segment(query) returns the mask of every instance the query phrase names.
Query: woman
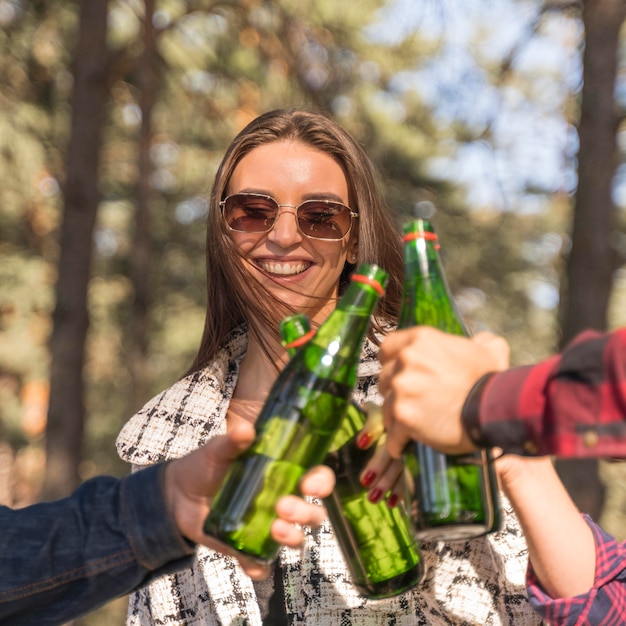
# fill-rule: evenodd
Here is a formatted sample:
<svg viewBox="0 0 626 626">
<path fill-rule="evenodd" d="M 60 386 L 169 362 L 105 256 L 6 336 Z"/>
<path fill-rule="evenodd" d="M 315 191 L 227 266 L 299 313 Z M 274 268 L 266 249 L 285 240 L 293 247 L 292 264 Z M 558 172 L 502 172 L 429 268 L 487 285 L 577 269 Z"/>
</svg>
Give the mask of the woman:
<svg viewBox="0 0 626 626">
<path fill-rule="evenodd" d="M 300 111 L 272 111 L 253 121 L 236 136 L 217 172 L 211 196 L 207 237 L 207 272 L 208 304 L 204 333 L 198 354 L 188 375 L 148 403 L 123 429 L 118 440 L 119 455 L 137 467 L 182 455 L 242 420 L 254 420 L 285 358 L 277 333 L 279 319 L 294 311 L 306 312 L 317 325 L 324 320 L 345 288 L 350 272 L 361 262 L 375 262 L 389 271 L 390 280 L 362 355 L 356 400 L 378 400 L 376 352 L 380 337 L 396 322 L 402 286 L 403 262 L 400 240 L 383 203 L 370 162 L 361 147 L 342 129 L 324 116 Z M 322 625 L 509 624 L 517 626 L 541 623 L 526 601 L 524 586 L 527 548 L 515 519 L 507 514 L 503 532 L 467 543 L 425 544 L 422 551 L 429 572 L 420 586 L 396 598 L 369 602 L 355 592 L 329 524 L 308 532 L 303 550 L 283 549 L 277 562 L 273 601 L 279 605 L 285 622 Z M 261 624 L 273 583 L 254 586 L 234 560 L 201 547 L 192 569 L 158 580 L 130 598 L 129 624 Z M 272 626 L 281 623 L 273 613 Z"/>
</svg>

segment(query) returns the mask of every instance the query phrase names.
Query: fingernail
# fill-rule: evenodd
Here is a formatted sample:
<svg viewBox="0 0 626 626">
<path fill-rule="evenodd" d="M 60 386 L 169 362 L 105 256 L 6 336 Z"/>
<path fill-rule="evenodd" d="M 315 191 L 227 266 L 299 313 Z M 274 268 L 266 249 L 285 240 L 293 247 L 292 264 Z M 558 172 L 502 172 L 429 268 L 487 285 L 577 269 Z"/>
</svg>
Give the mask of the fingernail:
<svg viewBox="0 0 626 626">
<path fill-rule="evenodd" d="M 369 492 L 368 497 L 369 501 L 373 503 L 377 503 L 381 498 L 383 494 L 382 490 L 380 488 L 376 488 Z"/>
<path fill-rule="evenodd" d="M 357 447 L 361 449 L 367 449 L 371 443 L 373 438 L 371 434 L 366 432 L 361 434 L 357 439 Z"/>
<path fill-rule="evenodd" d="M 395 507 L 399 499 L 398 495 L 394 493 L 393 492 L 387 500 L 387 505 L 390 509 L 391 508 Z"/>
<path fill-rule="evenodd" d="M 369 470 L 364 474 L 364 475 L 361 481 L 362 486 L 367 487 L 368 487 L 373 484 L 377 476 L 376 472 Z"/>
</svg>

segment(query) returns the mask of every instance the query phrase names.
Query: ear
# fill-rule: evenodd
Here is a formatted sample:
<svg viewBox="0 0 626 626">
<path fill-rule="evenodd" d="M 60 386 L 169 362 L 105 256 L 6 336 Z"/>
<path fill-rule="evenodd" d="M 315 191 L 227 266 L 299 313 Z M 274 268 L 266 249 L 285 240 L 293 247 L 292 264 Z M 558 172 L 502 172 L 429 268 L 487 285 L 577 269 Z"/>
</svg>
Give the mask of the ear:
<svg viewBox="0 0 626 626">
<path fill-rule="evenodd" d="M 358 253 L 358 241 L 356 238 L 350 243 L 347 254 L 347 259 L 348 263 L 353 264 L 357 263 Z"/>
</svg>

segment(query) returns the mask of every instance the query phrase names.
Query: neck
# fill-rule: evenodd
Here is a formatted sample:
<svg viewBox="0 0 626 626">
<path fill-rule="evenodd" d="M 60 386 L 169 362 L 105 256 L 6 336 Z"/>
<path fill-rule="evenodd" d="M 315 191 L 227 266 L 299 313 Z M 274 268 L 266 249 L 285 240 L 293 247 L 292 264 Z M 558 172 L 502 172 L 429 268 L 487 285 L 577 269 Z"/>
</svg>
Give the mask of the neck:
<svg viewBox="0 0 626 626">
<path fill-rule="evenodd" d="M 238 400 L 245 400 L 264 401 L 279 373 L 287 362 L 287 354 L 283 347 L 274 339 L 267 341 L 267 348 L 269 354 L 254 336 L 250 334 L 246 354 L 240 365 L 238 380 L 234 396 Z"/>
</svg>

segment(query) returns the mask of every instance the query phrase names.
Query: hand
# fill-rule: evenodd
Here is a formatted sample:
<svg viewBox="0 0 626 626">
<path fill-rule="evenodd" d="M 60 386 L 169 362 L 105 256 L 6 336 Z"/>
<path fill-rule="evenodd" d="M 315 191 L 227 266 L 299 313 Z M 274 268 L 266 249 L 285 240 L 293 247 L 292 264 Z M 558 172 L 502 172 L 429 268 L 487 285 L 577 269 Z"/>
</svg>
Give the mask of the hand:
<svg viewBox="0 0 626 626">
<path fill-rule="evenodd" d="M 499 485 L 506 496 L 515 504 L 520 500 L 520 493 L 527 497 L 531 497 L 532 491 L 538 489 L 538 485 L 544 486 L 552 481 L 559 481 L 552 458 L 548 456 L 526 457 L 513 454 L 502 454 L 501 448 L 493 448 L 494 462 Z"/>
<path fill-rule="evenodd" d="M 476 449 L 464 429 L 460 419 L 461 411 L 467 395 L 476 381 L 484 374 L 508 368 L 509 348 L 504 339 L 488 333 L 480 333 L 470 339 L 446 333 L 430 327 L 419 326 L 391 333 L 383 342 L 378 357 L 382 365 L 379 381 L 379 388 L 384 397 L 383 411 L 385 428 L 387 432 L 387 449 L 392 457 L 399 458 L 406 444 L 411 440 L 418 440 L 447 454 L 462 454 Z"/>
<path fill-rule="evenodd" d="M 361 449 L 366 450 L 375 446 L 367 463 L 359 477 L 361 485 L 369 490 L 368 497 L 371 502 L 376 503 L 386 497 L 389 508 L 395 506 L 404 496 L 406 490 L 403 478 L 404 464 L 401 459 L 392 459 L 385 446 L 386 436 L 384 429 L 382 407 L 376 403 L 368 402 L 363 407 L 367 415 L 366 421 L 356 439 L 357 446 Z"/>
<path fill-rule="evenodd" d="M 248 575 L 255 579 L 268 576 L 271 568 L 247 561 L 244 556 L 227 546 L 203 533 L 203 523 L 209 512 L 211 503 L 232 461 L 252 443 L 255 433 L 253 425 L 242 421 L 225 435 L 213 438 L 204 446 L 183 458 L 169 462 L 165 474 L 165 493 L 169 508 L 182 535 L 194 542 L 203 544 L 237 558 Z M 317 526 L 321 524 L 327 515 L 322 507 L 294 496 L 285 496 L 278 501 L 276 509 L 279 517 L 272 524 L 272 535 L 275 540 L 290 547 L 296 547 L 302 543 L 304 533 L 293 524 Z M 302 494 L 321 498 L 330 494 L 334 486 L 334 475 L 329 468 L 320 466 L 307 473 L 301 481 Z"/>
</svg>

